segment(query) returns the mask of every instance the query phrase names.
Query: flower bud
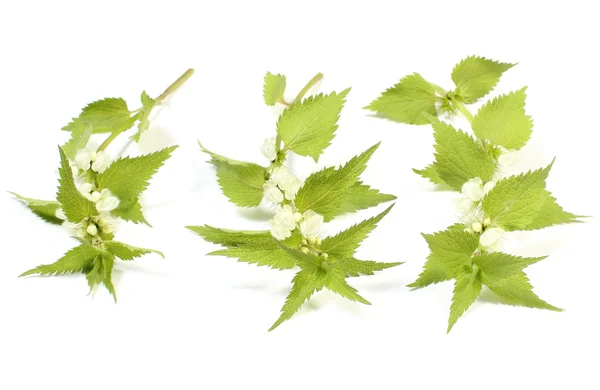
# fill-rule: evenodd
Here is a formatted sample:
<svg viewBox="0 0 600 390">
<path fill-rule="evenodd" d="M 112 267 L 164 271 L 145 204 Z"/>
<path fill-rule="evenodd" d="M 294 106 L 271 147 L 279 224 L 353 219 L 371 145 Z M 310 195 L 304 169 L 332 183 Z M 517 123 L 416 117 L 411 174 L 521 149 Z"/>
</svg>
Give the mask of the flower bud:
<svg viewBox="0 0 600 390">
<path fill-rule="evenodd" d="M 89 224 L 86 230 L 89 235 L 94 236 L 98 234 L 98 229 L 96 225 L 94 224 Z"/>
</svg>

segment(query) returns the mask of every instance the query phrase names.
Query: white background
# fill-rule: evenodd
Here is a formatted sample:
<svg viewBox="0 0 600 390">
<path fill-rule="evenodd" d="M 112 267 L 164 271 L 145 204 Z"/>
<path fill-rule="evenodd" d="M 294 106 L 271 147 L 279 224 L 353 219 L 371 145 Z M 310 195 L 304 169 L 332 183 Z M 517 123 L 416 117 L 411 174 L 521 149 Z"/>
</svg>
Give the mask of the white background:
<svg viewBox="0 0 600 390">
<path fill-rule="evenodd" d="M 566 210 L 585 215 L 599 216 L 597 179 L 599 62 L 597 52 L 600 30 L 593 1 L 544 2 L 418 1 L 325 2 L 297 1 L 132 2 L 4 1 L 0 7 L 0 96 L 2 134 L 1 173 L 2 254 L 0 268 L 0 389 L 307 389 L 421 389 L 600 388 L 597 374 L 600 324 L 598 282 L 598 220 L 508 236 L 503 248 L 512 254 L 551 256 L 527 270 L 539 296 L 567 311 L 559 313 L 501 305 L 485 292 L 449 334 L 445 335 L 452 282 L 412 292 L 405 285 L 416 278 L 429 250 L 419 232 L 435 232 L 454 222 L 451 194 L 438 192 L 411 171 L 432 161 L 432 129 L 377 120 L 361 109 L 402 76 L 416 71 L 439 85 L 451 88 L 450 72 L 455 63 L 470 53 L 520 64 L 506 73 L 494 94 L 528 87 L 527 111 L 535 120 L 533 139 L 520 155 L 519 170 L 544 166 L 558 156 L 548 184 Z M 383 142 L 364 175 L 365 182 L 398 197 L 397 205 L 360 249 L 361 258 L 385 261 L 403 261 L 407 264 L 373 276 L 349 280 L 374 306 L 360 306 L 324 291 L 273 333 L 266 332 L 278 316 L 294 274 L 204 255 L 217 248 L 184 229 L 184 225 L 212 224 L 220 227 L 266 229 L 269 209 L 255 212 L 234 208 L 218 190 L 214 172 L 197 146 L 198 138 L 210 149 L 238 159 L 266 163 L 259 150 L 264 138 L 275 135 L 275 115 L 262 101 L 262 76 L 268 70 L 288 75 L 288 92 L 293 96 L 317 71 L 326 74 L 320 91 L 328 92 L 353 86 L 334 142 L 320 161 L 321 166 L 341 163 L 379 141 Z M 123 96 L 135 109 L 142 89 L 155 96 L 190 66 L 197 72 L 161 111 L 140 144 L 126 150 L 133 155 L 175 144 L 181 145 L 145 194 L 146 216 L 154 228 L 123 223 L 117 238 L 127 243 L 164 250 L 167 260 L 151 256 L 127 264 L 120 262 L 114 271 L 119 304 L 102 287 L 89 297 L 84 276 L 16 278 L 23 270 L 56 260 L 75 243 L 61 229 L 41 222 L 4 191 L 11 190 L 33 198 L 52 199 L 56 190 L 57 145 L 68 137 L 59 129 L 87 103 L 100 97 Z M 385 206 L 341 219 L 326 230 L 333 232 L 382 210 Z M 292 165 L 302 176 L 317 168 L 308 159 L 295 158 Z M 117 155 L 119 144 L 108 150 Z"/>
</svg>

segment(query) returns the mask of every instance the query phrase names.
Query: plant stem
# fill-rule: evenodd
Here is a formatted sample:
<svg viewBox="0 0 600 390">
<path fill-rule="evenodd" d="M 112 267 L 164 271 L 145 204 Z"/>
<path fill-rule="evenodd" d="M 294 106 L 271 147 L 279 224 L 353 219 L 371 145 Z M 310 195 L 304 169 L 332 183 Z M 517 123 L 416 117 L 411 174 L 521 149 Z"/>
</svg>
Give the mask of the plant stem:
<svg viewBox="0 0 600 390">
<path fill-rule="evenodd" d="M 157 103 L 160 103 L 166 99 L 169 95 L 173 93 L 187 81 L 194 73 L 194 69 L 190 68 L 184 73 L 174 82 L 160 95 L 155 99 Z"/>
<path fill-rule="evenodd" d="M 296 97 L 290 105 L 292 105 L 300 101 L 308 91 L 311 88 L 316 84 L 323 78 L 323 74 L 322 73 L 318 73 L 310 80 L 298 94 Z"/>
<path fill-rule="evenodd" d="M 451 99 L 452 103 L 457 110 L 469 121 L 472 126 L 474 119 L 474 117 L 473 116 L 463 103 L 453 97 L 451 97 Z"/>
<path fill-rule="evenodd" d="M 159 104 L 166 99 L 169 95 L 173 93 L 185 83 L 194 73 L 194 69 L 190 68 L 184 73 L 174 82 L 170 86 L 166 88 L 164 92 L 155 99 L 156 103 Z M 98 152 L 103 151 L 110 145 L 112 141 L 118 137 L 121 133 L 129 129 L 139 118 L 139 113 L 142 109 L 139 109 L 132 112 L 136 112 L 136 114 L 134 115 L 118 129 L 109 135 L 109 136 L 101 145 L 98 149 Z"/>
<path fill-rule="evenodd" d="M 435 92 L 442 96 L 446 96 L 447 92 L 444 89 L 437 85 L 433 83 L 429 82 L 430 86 L 431 85 Z"/>
</svg>

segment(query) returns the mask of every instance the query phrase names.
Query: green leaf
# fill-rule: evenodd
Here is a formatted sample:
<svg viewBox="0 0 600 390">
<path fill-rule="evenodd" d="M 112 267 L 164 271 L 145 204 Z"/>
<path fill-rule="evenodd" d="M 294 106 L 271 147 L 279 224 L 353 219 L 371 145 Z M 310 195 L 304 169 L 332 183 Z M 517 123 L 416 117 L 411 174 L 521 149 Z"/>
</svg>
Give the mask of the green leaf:
<svg viewBox="0 0 600 390">
<path fill-rule="evenodd" d="M 117 298 L 114 286 L 112 282 L 112 272 L 114 265 L 115 257 L 111 254 L 104 254 L 101 258 L 103 269 L 104 276 L 102 281 L 105 286 L 109 292 L 113 297 L 116 304 Z"/>
<path fill-rule="evenodd" d="M 135 224 L 142 223 L 148 226 L 151 226 L 144 216 L 142 211 L 142 207 L 139 202 L 139 198 L 131 200 L 121 200 L 118 207 L 114 210 L 112 212 L 115 216 L 127 221 L 135 223 Z"/>
<path fill-rule="evenodd" d="M 494 175 L 496 166 L 492 157 L 470 136 L 462 131 L 458 131 L 448 124 L 443 122 L 437 122 L 432 125 L 434 129 L 434 136 L 436 141 L 435 148 L 435 156 L 436 160 L 434 167 L 440 179 L 454 189 L 460 191 L 464 183 L 472 178 L 479 177 L 485 182 L 490 180 Z"/>
<path fill-rule="evenodd" d="M 100 284 L 105 279 L 103 263 L 102 256 L 98 255 L 92 259 L 91 267 L 88 267 L 82 271 L 86 274 L 86 279 L 88 283 L 90 294 L 95 286 L 95 285 Z"/>
<path fill-rule="evenodd" d="M 465 103 L 473 103 L 489 93 L 494 89 L 503 73 L 514 66 L 515 64 L 497 62 L 483 57 L 469 56 L 456 65 L 452 72 L 452 79 L 457 87 L 456 94 L 460 96 Z"/>
<path fill-rule="evenodd" d="M 245 244 L 258 241 L 271 241 L 272 237 L 269 231 L 263 231 L 233 230 L 216 228 L 208 225 L 204 225 L 202 226 L 188 226 L 187 228 L 200 236 L 207 241 L 226 246 L 236 246 L 241 244 Z"/>
<path fill-rule="evenodd" d="M 263 93 L 265 104 L 269 106 L 274 106 L 278 102 L 282 100 L 285 92 L 286 86 L 286 76 L 279 74 L 273 74 L 268 71 L 265 76 L 264 81 Z"/>
<path fill-rule="evenodd" d="M 525 108 L 526 88 L 522 88 L 521 90 L 497 97 L 480 108 L 472 123 L 473 130 L 477 137 L 487 140 L 493 145 L 498 146 L 502 146 L 507 149 L 513 149 L 517 150 L 523 147 L 528 141 L 532 133 L 533 123 L 530 116 L 526 115 Z"/>
<path fill-rule="evenodd" d="M 538 262 L 546 258 L 548 256 L 533 258 L 525 258 L 511 255 L 499 252 L 484 252 L 473 258 L 473 262 L 481 269 L 481 280 L 486 284 L 492 284 L 497 283 L 504 279 L 508 278 L 523 271 L 523 269 L 530 265 Z"/>
<path fill-rule="evenodd" d="M 574 223 L 581 221 L 577 218 L 582 218 L 582 217 L 563 210 L 563 208 L 557 203 L 555 198 L 551 194 L 550 192 L 546 191 L 545 193 L 546 197 L 545 201 L 532 222 L 523 228 L 523 230 L 535 230 L 544 228 L 559 224 Z"/>
<path fill-rule="evenodd" d="M 272 331 L 285 321 L 291 318 L 314 293 L 320 291 L 325 285 L 327 273 L 323 268 L 318 268 L 312 271 L 302 270 L 297 273 L 293 279 L 293 286 L 281 310 L 281 314 L 279 318 L 268 331 Z"/>
<path fill-rule="evenodd" d="M 63 150 L 59 146 L 59 151 L 61 159 L 61 166 L 59 169 L 59 185 L 57 195 L 57 199 L 66 216 L 68 221 L 75 223 L 79 223 L 86 218 L 99 215 L 94 203 L 83 196 L 76 187 L 73 176 L 73 173 L 68 160 Z"/>
<path fill-rule="evenodd" d="M 344 196 L 343 202 L 341 206 L 341 213 L 350 213 L 376 206 L 382 203 L 392 201 L 396 199 L 396 196 L 382 193 L 378 190 L 373 188 L 358 181 L 351 187 L 348 190 Z"/>
<path fill-rule="evenodd" d="M 13 195 L 24 204 L 35 214 L 46 222 L 61 225 L 64 221 L 56 217 L 56 211 L 60 208 L 60 204 L 56 201 L 46 201 L 29 198 L 24 197 L 12 192 L 9 192 Z"/>
<path fill-rule="evenodd" d="M 353 258 L 345 258 L 339 260 L 335 263 L 335 267 L 340 270 L 344 272 L 348 277 L 357 277 L 361 275 L 374 275 L 374 272 L 381 271 L 385 269 L 390 268 L 403 264 L 402 262 L 386 263 L 372 261 L 360 260 Z"/>
<path fill-rule="evenodd" d="M 431 164 L 421 170 L 413 169 L 414 172 L 422 177 L 427 179 L 432 183 L 438 185 L 442 185 L 447 184 L 441 178 L 436 169 L 436 168 L 435 164 Z"/>
<path fill-rule="evenodd" d="M 159 251 L 150 249 L 134 247 L 124 243 L 115 241 L 106 241 L 105 244 L 107 250 L 122 260 L 132 260 L 141 257 L 146 254 L 155 253 L 159 255 L 163 258 L 165 258 L 164 254 Z"/>
<path fill-rule="evenodd" d="M 218 182 L 225 196 L 234 204 L 241 207 L 255 207 L 259 205 L 263 199 L 264 193 L 263 185 L 265 184 L 267 172 L 265 168 L 259 165 L 251 163 L 241 164 L 232 164 L 225 161 L 220 161 L 216 163 L 217 169 Z"/>
<path fill-rule="evenodd" d="M 329 273 L 325 285 L 326 288 L 335 293 L 349 300 L 354 302 L 358 302 L 362 303 L 366 305 L 371 305 L 371 303 L 364 298 L 358 294 L 358 290 L 357 290 L 348 284 L 345 279 L 345 273 L 333 272 Z"/>
<path fill-rule="evenodd" d="M 433 234 L 422 234 L 428 244 L 431 251 L 430 258 L 445 271 L 447 275 L 454 277 L 460 272 L 462 267 L 466 265 L 469 266 L 473 255 L 475 251 L 479 246 L 479 240 L 478 236 L 463 231 L 448 230 Z"/>
<path fill-rule="evenodd" d="M 311 210 L 324 216 L 325 221 L 329 221 L 341 213 L 344 202 L 345 195 L 351 187 L 356 184 L 360 175 L 366 169 L 366 165 L 372 155 L 379 146 L 379 143 L 370 148 L 366 151 L 350 160 L 348 163 L 339 169 L 327 168 L 317 172 L 308 177 L 298 192 L 295 199 L 295 204 L 300 212 Z"/>
<path fill-rule="evenodd" d="M 102 254 L 102 251 L 88 244 L 73 248 L 67 252 L 64 256 L 54 263 L 47 265 L 41 265 L 27 271 L 20 275 L 20 277 L 34 274 L 47 275 L 51 275 L 70 274 L 80 272 L 92 266 L 92 260 L 98 255 Z"/>
<path fill-rule="evenodd" d="M 83 108 L 78 118 L 92 128 L 93 133 L 99 133 L 112 132 L 117 129 L 122 129 L 125 125 L 124 131 L 134 124 L 130 120 L 130 112 L 125 101 L 121 98 L 107 98 L 102 100 L 94 101 Z M 75 120 L 66 126 L 61 130 L 72 131 L 76 128 Z"/>
<path fill-rule="evenodd" d="M 138 200 L 141 193 L 145 191 L 151 178 L 171 155 L 171 154 L 178 146 L 173 146 L 153 153 L 133 158 L 129 157 L 121 158 L 115 161 L 102 173 L 97 176 L 97 185 L 98 189 L 108 188 L 120 201 L 119 207 L 115 213 L 121 218 L 135 222 L 145 222 L 141 210 Z"/>
<path fill-rule="evenodd" d="M 72 135 L 70 140 L 66 143 L 62 147 L 65 154 L 70 160 L 75 160 L 77 152 L 81 149 L 85 148 L 92 134 L 92 128 L 90 125 L 86 125 L 83 121 L 78 118 L 73 118 L 73 125 L 71 131 Z"/>
<path fill-rule="evenodd" d="M 431 84 L 424 79 L 418 72 L 403 78 L 393 87 L 387 90 L 377 99 L 372 102 L 366 109 L 376 112 L 380 116 L 398 122 L 418 125 L 429 124 L 430 120 L 422 114 L 425 113 L 433 116 L 437 116 L 435 104 L 438 99 Z"/>
<path fill-rule="evenodd" d="M 464 273 L 459 275 L 455 282 L 454 293 L 451 306 L 447 332 L 449 333 L 456 322 L 473 303 L 481 293 L 482 285 L 478 278 L 476 273 Z"/>
<path fill-rule="evenodd" d="M 142 133 L 148 130 L 150 124 L 149 117 L 153 109 L 156 105 L 156 101 L 147 95 L 147 93 L 143 90 L 141 97 L 142 107 L 138 115 L 139 115 L 138 131 L 132 138 L 137 142 L 139 142 Z"/>
<path fill-rule="evenodd" d="M 219 161 L 220 162 L 224 162 L 228 163 L 232 165 L 244 165 L 249 164 L 249 163 L 231 159 L 221 155 L 214 153 L 207 149 L 198 141 L 201 150 L 205 153 L 211 156 L 211 163 L 218 166 Z"/>
<path fill-rule="evenodd" d="M 352 257 L 360 245 L 361 242 L 373 231 L 384 216 L 387 215 L 394 205 L 393 205 L 375 217 L 370 218 L 359 223 L 339 233 L 334 236 L 328 237 L 322 241 L 321 247 L 321 251 L 326 253 L 331 256 L 342 258 Z"/>
<path fill-rule="evenodd" d="M 486 286 L 495 294 L 508 304 L 534 308 L 545 309 L 555 311 L 561 311 L 563 310 L 550 304 L 541 299 L 532 290 L 533 288 L 524 272 L 520 272 L 512 276 L 498 281 L 494 283 L 487 281 Z"/>
<path fill-rule="evenodd" d="M 548 167 L 516 176 L 513 176 L 500 180 L 482 200 L 482 207 L 487 216 L 491 218 L 493 222 L 508 231 L 519 230 L 524 229 L 531 224 L 538 215 L 547 200 L 547 192 L 545 189 L 545 182 L 553 163 L 551 163 Z"/>
<path fill-rule="evenodd" d="M 428 257 L 423 269 L 417 280 L 406 286 L 413 288 L 421 288 L 425 287 L 429 285 L 451 280 L 452 278 L 448 273 L 445 266 L 438 261 L 435 256 L 430 255 Z"/>
<path fill-rule="evenodd" d="M 330 144 L 338 127 L 337 123 L 347 95 L 351 89 L 347 89 L 338 94 L 334 93 L 327 95 L 322 94 L 306 98 L 302 102 L 294 104 L 280 116 L 277 125 L 277 131 L 285 145 L 284 150 L 290 150 L 299 155 L 312 157 L 316 162 L 323 152 Z"/>
</svg>

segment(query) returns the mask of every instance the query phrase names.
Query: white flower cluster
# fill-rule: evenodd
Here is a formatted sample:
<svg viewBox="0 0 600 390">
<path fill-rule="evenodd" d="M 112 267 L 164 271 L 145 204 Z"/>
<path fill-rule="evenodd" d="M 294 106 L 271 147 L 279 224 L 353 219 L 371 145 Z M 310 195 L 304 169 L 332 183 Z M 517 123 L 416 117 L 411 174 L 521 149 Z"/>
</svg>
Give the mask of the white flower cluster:
<svg viewBox="0 0 600 390">
<path fill-rule="evenodd" d="M 273 161 L 275 160 L 277 156 L 276 145 L 276 139 L 277 138 L 273 137 L 271 138 L 265 139 L 264 143 L 261 149 L 261 150 L 263 154 L 269 161 Z"/>
<path fill-rule="evenodd" d="M 295 197 L 303 182 L 285 167 L 276 167 L 271 172 L 270 178 L 264 185 L 264 197 L 268 200 L 274 203 L 282 203 L 284 198 L 290 201 L 294 200 Z"/>
<path fill-rule="evenodd" d="M 94 172 L 101 173 L 105 171 L 110 164 L 110 157 L 106 152 L 102 151 L 98 152 L 85 148 L 78 151 L 75 158 L 75 163 L 77 167 L 84 171 L 87 171 L 91 168 Z"/>
<path fill-rule="evenodd" d="M 274 218 L 270 221 L 271 229 L 271 233 L 277 240 L 283 240 L 291 236 L 292 232 L 298 227 L 304 239 L 304 244 L 319 245 L 320 241 L 318 235 L 324 220 L 323 216 L 311 210 L 301 213 L 296 210 L 293 202 L 298 191 L 302 185 L 302 181 L 297 177 L 287 168 L 282 166 L 272 169 L 270 178 L 264 185 L 264 197 L 269 201 L 277 204 Z"/>
<path fill-rule="evenodd" d="M 78 185 L 78 189 L 82 194 L 86 198 L 94 203 L 99 214 L 97 217 L 87 218 L 77 223 L 68 221 L 62 209 L 57 209 L 56 214 L 57 218 L 64 220 L 63 225 L 70 235 L 81 238 L 88 238 L 91 236 L 92 240 L 96 240 L 101 241 L 100 234 L 111 234 L 115 231 L 117 219 L 111 216 L 111 212 L 118 207 L 120 202 L 118 198 L 112 194 L 108 188 L 100 189 L 96 188 L 94 183 L 84 181 Z M 100 173 L 104 172 L 111 162 L 109 156 L 104 152 L 95 152 L 88 149 L 82 149 L 77 152 L 75 160 L 75 165 L 80 169 L 84 171 L 91 169 L 96 173 Z"/>
<path fill-rule="evenodd" d="M 484 184 L 480 178 L 474 178 L 469 180 L 462 186 L 461 195 L 456 201 L 457 214 L 461 221 L 467 226 L 465 231 L 472 233 L 480 234 L 480 244 L 483 249 L 487 251 L 496 251 L 499 247 L 504 234 L 504 230 L 498 227 L 491 227 L 491 221 L 489 217 L 486 217 L 481 207 L 481 201 L 486 194 L 494 187 L 495 181 L 490 181 Z"/>
</svg>

